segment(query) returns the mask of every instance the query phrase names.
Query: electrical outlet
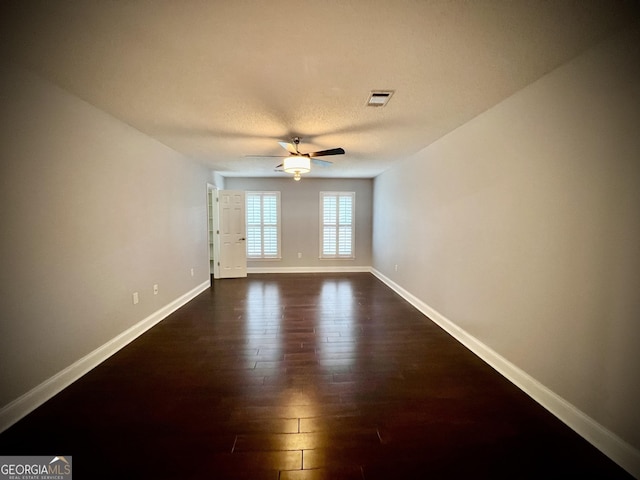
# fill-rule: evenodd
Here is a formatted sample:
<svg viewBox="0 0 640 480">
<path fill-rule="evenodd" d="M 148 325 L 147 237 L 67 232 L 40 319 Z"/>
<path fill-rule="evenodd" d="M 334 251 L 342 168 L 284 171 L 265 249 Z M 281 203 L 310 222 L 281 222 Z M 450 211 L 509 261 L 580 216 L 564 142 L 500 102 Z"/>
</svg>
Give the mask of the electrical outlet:
<svg viewBox="0 0 640 480">
<path fill-rule="evenodd" d="M 133 298 L 133 304 L 138 304 L 139 302 L 139 296 L 138 292 L 134 292 L 132 296 Z"/>
<path fill-rule="evenodd" d="M 397 273 L 398 270 L 398 264 L 395 264 L 394 268 Z"/>
<path fill-rule="evenodd" d="M 153 287 L 153 291 L 154 295 L 157 295 L 159 290 L 158 284 L 154 284 Z"/>
<path fill-rule="evenodd" d="M 194 268 L 191 268 L 190 271 L 191 276 L 193 277 L 194 275 Z"/>
<path fill-rule="evenodd" d="M 298 252 L 298 259 L 301 259 L 302 257 L 302 252 Z"/>
</svg>

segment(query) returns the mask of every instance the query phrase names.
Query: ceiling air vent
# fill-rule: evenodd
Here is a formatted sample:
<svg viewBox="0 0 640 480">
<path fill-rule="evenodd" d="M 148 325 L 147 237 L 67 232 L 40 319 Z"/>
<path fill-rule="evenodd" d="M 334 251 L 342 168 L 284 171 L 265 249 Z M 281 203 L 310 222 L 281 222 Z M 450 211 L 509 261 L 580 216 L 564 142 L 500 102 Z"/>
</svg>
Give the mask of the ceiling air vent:
<svg viewBox="0 0 640 480">
<path fill-rule="evenodd" d="M 380 107 L 385 106 L 394 92 L 392 91 L 372 91 L 367 102 L 367 106 Z"/>
</svg>

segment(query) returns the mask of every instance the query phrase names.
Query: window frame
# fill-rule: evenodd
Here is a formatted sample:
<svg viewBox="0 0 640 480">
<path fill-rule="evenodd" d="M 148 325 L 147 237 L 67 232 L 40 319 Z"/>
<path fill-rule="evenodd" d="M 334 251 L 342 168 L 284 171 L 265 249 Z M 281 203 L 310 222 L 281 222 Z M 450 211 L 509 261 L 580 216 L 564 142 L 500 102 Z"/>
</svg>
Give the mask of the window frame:
<svg viewBox="0 0 640 480">
<path fill-rule="evenodd" d="M 355 245 L 355 225 L 356 191 L 321 191 L 319 201 L 319 258 L 329 260 L 352 260 L 356 258 Z M 325 227 L 329 227 L 334 226 L 325 224 L 324 219 L 324 201 L 325 197 L 336 197 L 336 222 L 335 226 L 336 244 L 336 254 L 324 254 L 324 239 Z M 340 227 L 345 225 L 341 225 L 338 214 L 339 210 L 339 197 L 349 197 L 351 200 L 351 221 L 349 226 L 351 227 L 350 235 L 351 239 L 350 254 L 339 254 L 340 236 Z"/>
<path fill-rule="evenodd" d="M 247 260 L 253 261 L 274 260 L 281 260 L 282 256 L 282 249 L 281 226 L 282 219 L 281 214 L 281 191 L 246 191 L 245 196 L 246 212 L 245 216 L 246 228 L 246 252 Z M 264 232 L 265 226 L 273 227 L 273 224 L 265 224 L 264 211 L 264 200 L 265 196 L 272 196 L 276 198 L 276 230 L 277 252 L 275 255 L 265 255 L 264 246 Z M 250 235 L 250 227 L 260 226 L 261 235 L 261 251 L 260 255 L 249 255 Z M 251 196 L 260 196 L 260 224 L 249 224 L 249 202 Z"/>
</svg>

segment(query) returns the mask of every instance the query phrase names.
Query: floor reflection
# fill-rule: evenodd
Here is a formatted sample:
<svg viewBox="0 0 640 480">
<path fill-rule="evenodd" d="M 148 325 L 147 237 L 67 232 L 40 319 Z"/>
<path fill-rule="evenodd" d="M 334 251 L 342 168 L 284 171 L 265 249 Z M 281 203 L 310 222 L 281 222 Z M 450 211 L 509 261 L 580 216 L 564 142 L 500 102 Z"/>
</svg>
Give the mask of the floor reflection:
<svg viewBox="0 0 640 480">
<path fill-rule="evenodd" d="M 279 330 L 282 317 L 282 297 L 278 283 L 257 280 L 250 281 L 246 301 L 246 326 L 248 332 L 255 331 L 266 331 L 268 330 L 276 332 Z"/>
<path fill-rule="evenodd" d="M 354 294 L 352 283 L 344 279 L 327 279 L 322 284 L 318 302 L 318 316 L 316 329 L 319 341 L 317 346 L 318 358 L 319 363 L 323 368 L 328 369 L 336 373 L 346 373 L 355 360 L 357 348 L 357 320 L 356 316 L 357 304 Z"/>
<path fill-rule="evenodd" d="M 249 346 L 256 349 L 256 368 L 253 373 L 257 376 L 270 373 L 264 369 L 278 370 L 280 366 L 276 362 L 283 358 L 283 343 L 281 333 L 284 308 L 279 283 L 258 279 L 249 281 L 244 311 L 245 323 L 245 338 Z"/>
</svg>

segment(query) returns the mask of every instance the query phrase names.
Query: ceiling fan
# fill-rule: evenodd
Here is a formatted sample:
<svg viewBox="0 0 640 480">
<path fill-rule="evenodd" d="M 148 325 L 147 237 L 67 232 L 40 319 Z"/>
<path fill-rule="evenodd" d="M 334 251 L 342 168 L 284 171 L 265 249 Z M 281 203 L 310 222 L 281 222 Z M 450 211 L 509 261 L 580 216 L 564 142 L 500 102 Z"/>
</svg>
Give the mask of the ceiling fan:
<svg viewBox="0 0 640 480">
<path fill-rule="evenodd" d="M 311 168 L 311 163 L 323 166 L 330 166 L 332 162 L 315 158 L 317 157 L 346 154 L 344 148 L 334 148 L 320 151 L 305 153 L 301 153 L 298 148 L 300 141 L 300 137 L 294 137 L 291 143 L 282 142 L 278 142 L 280 146 L 289 152 L 289 156 L 276 156 L 279 157 L 284 157 L 283 163 L 274 168 L 278 171 L 283 171 L 294 174 L 294 180 L 299 181 L 302 173 L 308 173 Z"/>
</svg>

